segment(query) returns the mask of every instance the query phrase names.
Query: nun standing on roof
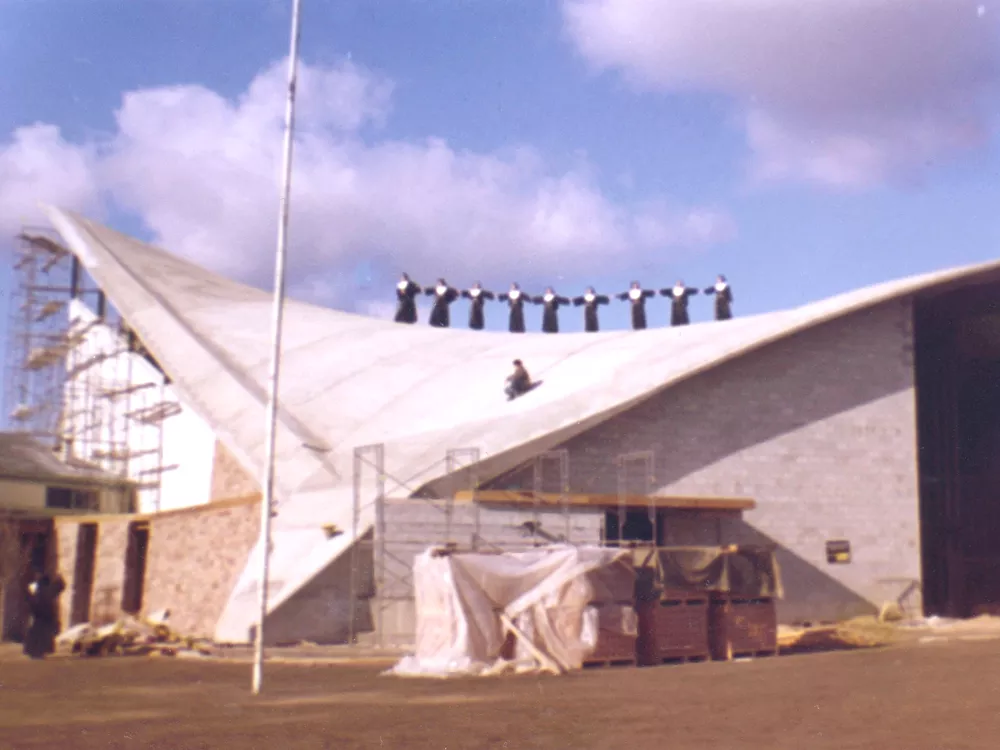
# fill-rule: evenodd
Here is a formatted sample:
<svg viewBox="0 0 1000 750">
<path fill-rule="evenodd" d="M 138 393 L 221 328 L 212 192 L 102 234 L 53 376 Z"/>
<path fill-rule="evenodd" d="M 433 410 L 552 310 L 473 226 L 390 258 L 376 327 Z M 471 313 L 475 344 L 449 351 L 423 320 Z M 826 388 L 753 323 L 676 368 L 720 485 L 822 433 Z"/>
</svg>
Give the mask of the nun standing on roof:
<svg viewBox="0 0 1000 750">
<path fill-rule="evenodd" d="M 660 294 L 671 297 L 671 326 L 675 326 L 686 325 L 690 323 L 688 312 L 688 300 L 690 296 L 696 295 L 700 291 L 696 288 L 686 287 L 683 281 L 679 281 L 671 288 L 667 288 L 660 290 Z"/>
<path fill-rule="evenodd" d="M 469 313 L 469 328 L 475 330 L 482 330 L 485 324 L 484 307 L 484 303 L 486 299 L 493 300 L 497 298 L 493 292 L 483 289 L 481 283 L 477 281 L 471 289 L 461 291 L 461 296 L 471 301 Z"/>
<path fill-rule="evenodd" d="M 435 299 L 429 321 L 431 326 L 446 328 L 450 326 L 450 304 L 458 298 L 458 291 L 448 285 L 444 278 L 439 278 L 436 286 L 425 289 L 425 294 L 434 295 Z"/>
<path fill-rule="evenodd" d="M 394 319 L 396 323 L 403 323 L 412 324 L 417 322 L 417 312 L 415 298 L 421 291 L 421 286 L 411 280 L 407 273 L 403 273 L 396 287 L 397 307 Z"/>
<path fill-rule="evenodd" d="M 642 289 L 638 281 L 633 281 L 628 291 L 616 295 L 617 299 L 624 301 L 626 300 L 630 301 L 631 307 L 631 322 L 633 330 L 644 330 L 647 326 L 647 321 L 645 307 L 645 300 L 656 295 L 655 290 L 646 290 Z"/>
<path fill-rule="evenodd" d="M 554 289 L 550 285 L 546 290 L 544 294 L 540 296 L 532 298 L 532 302 L 536 304 L 540 304 L 544 306 L 543 314 L 542 331 L 546 333 L 558 333 L 559 329 L 558 318 L 558 310 L 561 305 L 570 305 L 570 300 L 566 297 L 560 296 L 555 293 Z"/>
<path fill-rule="evenodd" d="M 707 295 L 715 294 L 715 300 L 714 308 L 716 321 L 732 319 L 732 314 L 731 306 L 734 299 L 730 288 L 725 276 L 720 274 L 714 286 L 706 288 L 703 292 Z"/>
<path fill-rule="evenodd" d="M 609 299 L 607 295 L 598 295 L 593 287 L 588 287 L 584 295 L 572 299 L 575 306 L 585 306 L 585 332 L 595 332 L 599 331 L 598 313 L 598 305 L 609 305 Z"/>
<path fill-rule="evenodd" d="M 498 295 L 499 301 L 507 301 L 509 306 L 509 331 L 513 333 L 525 333 L 524 311 L 523 313 L 525 299 L 529 299 L 522 291 L 517 283 L 512 283 L 511 287 L 509 291 Z"/>
</svg>

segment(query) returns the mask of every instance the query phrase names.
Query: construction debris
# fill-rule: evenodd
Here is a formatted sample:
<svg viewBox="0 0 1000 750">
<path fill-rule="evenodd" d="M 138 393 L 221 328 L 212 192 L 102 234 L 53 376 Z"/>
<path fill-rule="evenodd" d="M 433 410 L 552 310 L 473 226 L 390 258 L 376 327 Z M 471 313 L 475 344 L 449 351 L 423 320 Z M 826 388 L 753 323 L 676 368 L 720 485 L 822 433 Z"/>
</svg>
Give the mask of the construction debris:
<svg viewBox="0 0 1000 750">
<path fill-rule="evenodd" d="M 795 653 L 865 648 L 875 648 L 888 645 L 894 641 L 897 633 L 896 628 L 873 617 L 860 617 L 835 624 L 810 627 L 800 627 L 778 626 L 778 643 L 781 653 Z"/>
<path fill-rule="evenodd" d="M 182 635 L 172 631 L 166 622 L 170 611 L 162 610 L 141 619 L 125 614 L 115 622 L 99 626 L 93 626 L 89 623 L 82 623 L 72 627 L 60 634 L 56 640 L 57 652 L 82 656 L 161 656 L 206 657 L 214 655 L 213 645 L 209 640 Z"/>
</svg>

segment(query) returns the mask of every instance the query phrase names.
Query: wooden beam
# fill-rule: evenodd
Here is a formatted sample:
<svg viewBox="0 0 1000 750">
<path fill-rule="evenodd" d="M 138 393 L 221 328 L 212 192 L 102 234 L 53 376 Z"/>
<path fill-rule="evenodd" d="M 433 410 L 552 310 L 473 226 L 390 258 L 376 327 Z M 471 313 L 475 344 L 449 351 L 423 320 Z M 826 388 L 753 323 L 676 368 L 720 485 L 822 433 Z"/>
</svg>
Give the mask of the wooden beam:
<svg viewBox="0 0 1000 750">
<path fill-rule="evenodd" d="M 627 495 L 622 498 L 616 494 L 588 494 L 572 493 L 565 496 L 565 502 L 571 506 L 596 507 L 610 508 L 619 506 L 623 498 L 626 507 L 637 508 L 648 508 L 651 502 L 656 508 L 665 509 L 716 511 L 730 511 L 735 512 L 755 509 L 756 502 L 749 498 L 690 497 L 668 496 Z M 505 490 L 464 490 L 456 493 L 455 500 L 459 502 L 471 502 L 474 496 L 476 502 L 487 504 L 533 505 L 535 501 L 535 493 L 531 491 Z M 557 493 L 538 493 L 538 504 L 559 507 L 564 501 L 563 496 Z"/>
</svg>

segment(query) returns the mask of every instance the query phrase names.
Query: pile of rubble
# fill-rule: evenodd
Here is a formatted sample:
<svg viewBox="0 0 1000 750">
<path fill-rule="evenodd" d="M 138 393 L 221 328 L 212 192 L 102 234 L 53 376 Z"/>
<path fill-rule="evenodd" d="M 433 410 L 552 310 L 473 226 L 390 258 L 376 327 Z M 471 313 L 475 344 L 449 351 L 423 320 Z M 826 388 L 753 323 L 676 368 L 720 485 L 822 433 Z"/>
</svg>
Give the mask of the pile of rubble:
<svg viewBox="0 0 1000 750">
<path fill-rule="evenodd" d="M 57 652 L 82 656 L 186 656 L 207 657 L 213 655 L 213 645 L 209 640 L 185 636 L 175 632 L 168 626 L 169 610 L 162 610 L 140 619 L 124 613 L 116 622 L 102 625 L 79 624 L 68 629 L 59 635 L 56 640 Z"/>
</svg>

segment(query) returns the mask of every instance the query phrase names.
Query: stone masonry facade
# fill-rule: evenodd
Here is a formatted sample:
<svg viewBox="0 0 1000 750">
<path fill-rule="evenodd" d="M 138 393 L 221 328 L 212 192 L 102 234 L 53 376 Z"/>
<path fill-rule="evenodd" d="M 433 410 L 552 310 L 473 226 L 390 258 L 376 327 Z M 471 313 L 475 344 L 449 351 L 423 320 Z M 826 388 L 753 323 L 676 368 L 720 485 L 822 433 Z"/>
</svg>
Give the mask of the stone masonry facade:
<svg viewBox="0 0 1000 750">
<path fill-rule="evenodd" d="M 259 497 L 251 497 L 143 517 L 89 518 L 84 521 L 65 519 L 57 523 L 58 570 L 68 585 L 60 603 L 62 622 L 68 624 L 73 597 L 78 531 L 81 522 L 97 523 L 94 583 L 91 594 L 91 622 L 98 623 L 113 622 L 121 613 L 130 523 L 148 523 L 149 537 L 141 612 L 145 614 L 164 608 L 170 609 L 170 625 L 183 634 L 211 637 L 218 619 L 258 537 L 259 529 Z"/>
<path fill-rule="evenodd" d="M 211 481 L 211 489 L 210 502 L 248 496 L 261 492 L 260 485 L 256 478 L 242 466 L 232 454 L 218 439 L 215 444 L 215 449 Z"/>
<path fill-rule="evenodd" d="M 786 591 L 779 612 L 784 622 L 835 620 L 871 611 L 884 602 L 902 598 L 904 608 L 919 612 L 920 555 L 916 415 L 913 358 L 912 303 L 897 300 L 838 319 L 775 343 L 677 385 L 561 446 L 569 450 L 572 492 L 617 493 L 617 456 L 636 451 L 655 450 L 656 468 L 652 484 L 657 494 L 753 498 L 759 506 L 740 521 L 725 521 L 725 542 L 754 541 L 776 543 Z M 689 521 L 670 536 L 681 543 L 717 543 L 717 523 L 705 523 L 703 531 Z M 851 562 L 828 564 L 825 545 L 828 540 L 850 541 Z M 531 488 L 531 473 L 497 479 L 491 486 Z"/>
</svg>

